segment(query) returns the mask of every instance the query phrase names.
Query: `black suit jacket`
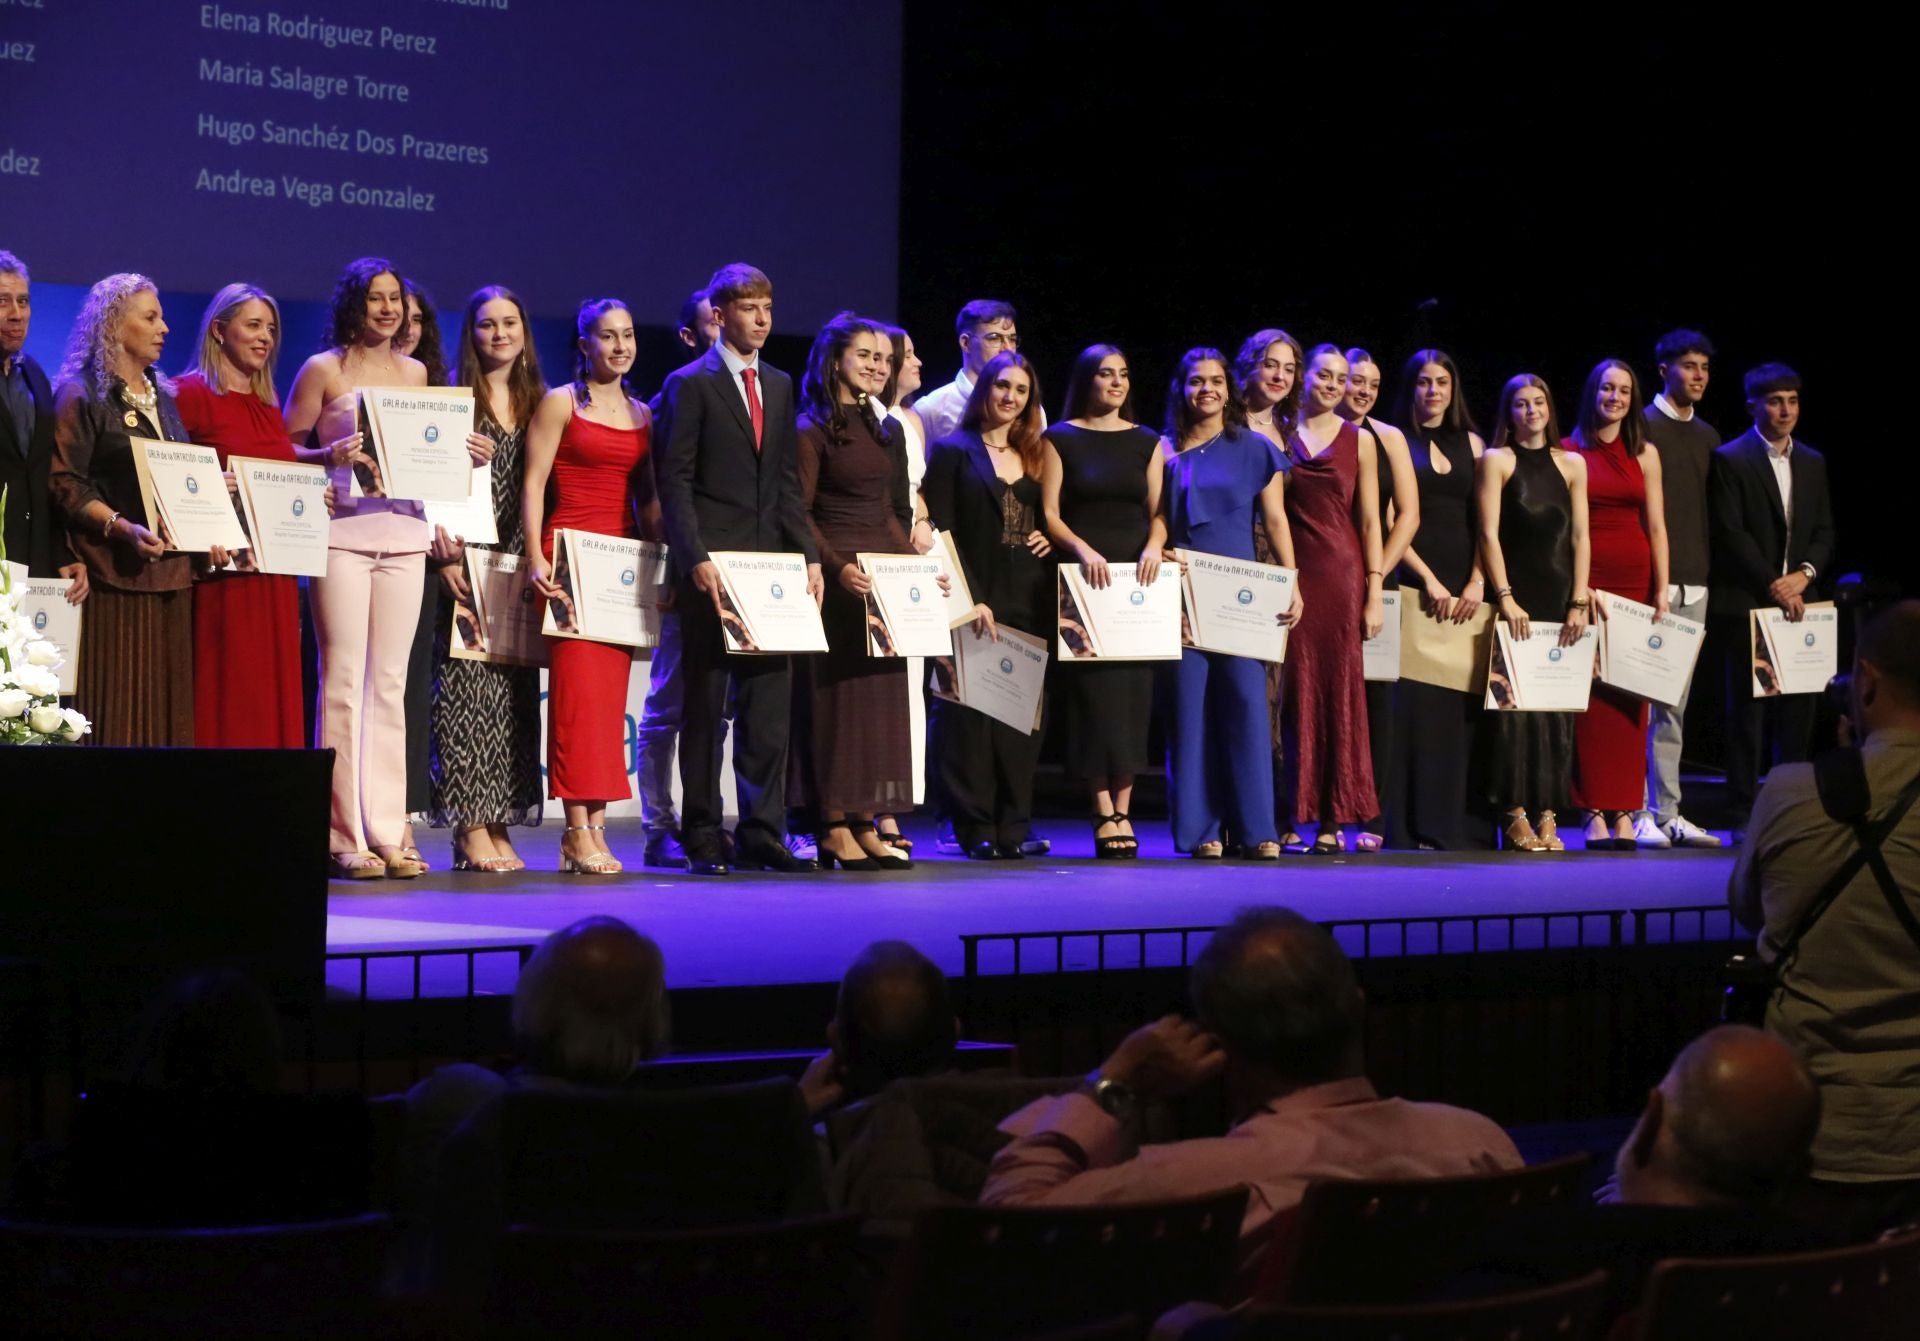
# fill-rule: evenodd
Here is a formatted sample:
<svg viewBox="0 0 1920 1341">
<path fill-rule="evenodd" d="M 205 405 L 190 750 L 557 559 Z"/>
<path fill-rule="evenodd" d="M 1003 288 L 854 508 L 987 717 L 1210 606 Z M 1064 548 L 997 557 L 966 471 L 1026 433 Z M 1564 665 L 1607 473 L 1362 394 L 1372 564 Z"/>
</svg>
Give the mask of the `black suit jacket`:
<svg viewBox="0 0 1920 1341">
<path fill-rule="evenodd" d="M 1789 454 L 1793 507 L 1792 525 L 1789 529 L 1765 440 L 1752 429 L 1715 451 L 1709 470 L 1709 505 L 1713 551 L 1709 592 L 1711 613 L 1731 616 L 1773 604 L 1767 587 L 1781 575 L 1783 554 L 1789 572 L 1804 563 L 1813 565 L 1817 574 L 1806 598 L 1815 599 L 1829 581 L 1835 538 L 1825 459 L 1809 445 L 1796 439 Z"/>
<path fill-rule="evenodd" d="M 669 376 L 662 388 L 655 430 L 655 475 L 673 571 L 683 579 L 714 550 L 804 553 L 809 563 L 819 562 L 798 485 L 795 395 L 790 377 L 759 359 L 758 389 L 763 405 L 763 440 L 756 451 L 746 404 L 717 347 Z"/>
<path fill-rule="evenodd" d="M 991 605 L 992 593 L 1004 589 L 1009 550 L 1001 542 L 1004 521 L 999 483 L 990 454 L 977 431 L 961 430 L 931 446 L 921 489 L 933 527 L 950 534 L 974 600 Z"/>
<path fill-rule="evenodd" d="M 48 484 L 55 443 L 55 410 L 53 394 L 46 374 L 32 358 L 20 355 L 21 368 L 34 404 L 35 416 L 31 438 L 24 455 L 11 416 L 0 411 L 0 482 L 7 490 L 3 532 L 8 560 L 26 564 L 34 577 L 56 577 L 58 568 L 74 562 L 65 538 L 65 520 L 49 499 Z"/>
</svg>

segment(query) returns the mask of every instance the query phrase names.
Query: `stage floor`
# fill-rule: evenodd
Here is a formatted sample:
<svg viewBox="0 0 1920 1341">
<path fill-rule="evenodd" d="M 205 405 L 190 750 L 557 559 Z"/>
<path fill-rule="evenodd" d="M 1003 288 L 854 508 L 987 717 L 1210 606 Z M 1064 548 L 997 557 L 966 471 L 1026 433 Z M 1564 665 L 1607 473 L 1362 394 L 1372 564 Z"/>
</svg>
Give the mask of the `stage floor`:
<svg viewBox="0 0 1920 1341">
<path fill-rule="evenodd" d="M 671 988 L 725 987 L 835 981 L 857 950 L 876 938 L 896 937 L 917 945 L 952 975 L 963 969 L 961 934 L 1001 932 L 1217 925 L 1249 902 L 1287 904 L 1316 919 L 1631 909 L 1724 904 L 1732 851 L 1511 853 L 1394 853 L 1202 863 L 1174 855 L 1165 824 L 1140 823 L 1143 858 L 1126 862 L 1092 861 L 1087 827 L 1061 818 L 1035 826 L 1056 844 L 1052 856 L 1016 862 L 976 862 L 934 854 L 931 822 L 908 825 L 920 854 L 912 871 L 792 876 L 740 872 L 718 880 L 643 868 L 638 820 L 610 825 L 610 844 L 629 869 L 614 878 L 557 874 L 558 822 L 514 833 L 531 870 L 506 876 L 452 872 L 445 832 L 423 831 L 423 851 L 437 869 L 414 881 L 331 882 L 327 948 L 337 953 L 524 944 L 590 914 L 616 915 L 655 938 L 663 948 Z M 482 991 L 510 991 L 514 972 L 510 956 L 481 959 L 476 970 Z M 380 997 L 404 993 L 403 964 L 376 965 L 370 990 Z M 428 994 L 452 990 L 448 975 L 466 971 L 451 960 L 429 970 Z M 328 974 L 332 986 L 353 991 L 359 969 L 335 963 Z"/>
</svg>

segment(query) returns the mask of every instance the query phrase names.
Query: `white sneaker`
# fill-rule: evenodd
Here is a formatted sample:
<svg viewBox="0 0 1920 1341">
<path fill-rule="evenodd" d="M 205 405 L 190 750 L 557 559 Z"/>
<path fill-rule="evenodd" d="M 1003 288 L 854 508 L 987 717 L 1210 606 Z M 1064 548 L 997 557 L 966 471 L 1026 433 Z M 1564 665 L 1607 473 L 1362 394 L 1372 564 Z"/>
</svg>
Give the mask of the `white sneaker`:
<svg viewBox="0 0 1920 1341">
<path fill-rule="evenodd" d="M 1653 816 L 1646 812 L 1641 812 L 1635 816 L 1633 832 L 1635 844 L 1640 849 L 1666 849 L 1672 846 L 1672 842 Z"/>
<path fill-rule="evenodd" d="M 1677 816 L 1665 826 L 1666 833 L 1673 846 L 1697 848 L 1717 848 L 1722 846 L 1722 840 L 1717 836 L 1703 829 L 1681 816 Z"/>
<path fill-rule="evenodd" d="M 811 834 L 789 833 L 785 841 L 786 849 L 799 861 L 818 861 L 817 842 Z"/>
</svg>

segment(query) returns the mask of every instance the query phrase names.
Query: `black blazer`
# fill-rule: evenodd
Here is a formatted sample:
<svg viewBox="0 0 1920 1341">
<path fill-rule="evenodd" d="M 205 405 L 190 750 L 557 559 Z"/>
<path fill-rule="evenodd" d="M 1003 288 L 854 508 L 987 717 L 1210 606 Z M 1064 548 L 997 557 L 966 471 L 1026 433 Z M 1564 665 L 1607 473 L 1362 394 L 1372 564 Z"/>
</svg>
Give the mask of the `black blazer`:
<svg viewBox="0 0 1920 1341">
<path fill-rule="evenodd" d="M 75 562 L 64 537 L 66 521 L 49 499 L 48 483 L 55 445 L 55 404 L 48 378 L 36 361 L 22 354 L 18 359 L 35 408 L 32 435 L 23 454 L 11 415 L 0 411 L 0 485 L 6 488 L 4 538 L 8 560 L 28 565 L 32 577 L 54 577 L 60 567 Z"/>
<path fill-rule="evenodd" d="M 931 525 L 952 535 L 954 546 L 975 601 L 991 604 L 991 593 L 1005 589 L 1009 549 L 1001 543 L 1004 522 L 1000 486 L 989 452 L 977 431 L 963 429 L 931 445 L 921 491 L 927 504 Z"/>
<path fill-rule="evenodd" d="M 763 441 L 756 452 L 747 407 L 717 347 L 669 375 L 659 394 L 660 408 L 655 427 L 655 476 L 673 571 L 683 579 L 714 550 L 802 552 L 810 564 L 819 561 L 802 501 L 796 466 L 797 438 L 794 390 L 789 376 L 759 360 L 758 390 L 763 404 Z"/>
<path fill-rule="evenodd" d="M 1813 565 L 1817 574 L 1806 595 L 1812 599 L 1828 585 L 1835 538 L 1826 468 L 1823 455 L 1796 439 L 1788 456 L 1794 509 L 1790 534 L 1765 440 L 1753 428 L 1716 450 L 1710 463 L 1708 495 L 1712 545 L 1712 565 L 1709 588 L 1711 614 L 1733 615 L 1772 605 L 1767 587 L 1780 576 L 1783 553 L 1789 572 L 1804 563 Z"/>
</svg>

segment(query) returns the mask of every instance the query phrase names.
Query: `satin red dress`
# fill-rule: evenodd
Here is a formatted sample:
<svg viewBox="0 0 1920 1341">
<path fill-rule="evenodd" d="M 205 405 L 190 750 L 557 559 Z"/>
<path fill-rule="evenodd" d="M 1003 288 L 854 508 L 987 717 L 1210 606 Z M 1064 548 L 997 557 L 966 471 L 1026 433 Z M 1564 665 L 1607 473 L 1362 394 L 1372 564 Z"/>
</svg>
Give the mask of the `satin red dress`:
<svg viewBox="0 0 1920 1341">
<path fill-rule="evenodd" d="M 1590 544 L 1589 587 L 1645 603 L 1653 600 L 1653 577 L 1650 542 L 1645 521 L 1646 490 L 1641 466 L 1619 441 L 1584 447 L 1572 440 L 1562 446 L 1580 451 L 1587 464 Z M 1572 800 L 1577 809 L 1602 811 L 1637 811 L 1645 806 L 1647 701 L 1594 681 L 1587 711 L 1575 718 Z"/>
<path fill-rule="evenodd" d="M 1288 446 L 1293 465 L 1286 482 L 1285 505 L 1299 571 L 1307 594 L 1301 620 L 1289 635 L 1283 687 L 1284 761 L 1292 817 L 1281 816 L 1283 829 L 1296 821 L 1317 821 L 1324 825 L 1357 822 L 1380 812 L 1372 769 L 1362 649 L 1367 571 L 1353 509 L 1358 477 L 1358 430 L 1346 423 L 1319 457 L 1306 456 L 1297 437 Z"/>
<path fill-rule="evenodd" d="M 249 748 L 298 748 L 306 746 L 298 580 L 287 575 L 229 573 L 211 576 L 196 584 L 193 603 L 194 639 L 195 745 L 202 747 Z M 202 375 L 193 372 L 176 381 L 176 400 L 182 422 L 193 444 L 216 448 L 223 468 L 231 455 L 292 462 L 293 450 L 281 411 L 250 392 L 215 393 Z"/>
<path fill-rule="evenodd" d="M 625 755 L 625 713 L 633 652 L 625 646 L 570 639 L 550 641 L 547 750 L 548 796 L 561 800 L 595 802 L 625 799 L 632 795 Z M 576 408 L 563 431 L 549 479 L 549 507 L 541 538 L 542 551 L 551 565 L 553 530 L 564 527 L 626 538 L 635 534 L 632 506 L 634 473 L 646 464 L 651 428 L 617 429 L 583 418 Z"/>
</svg>

